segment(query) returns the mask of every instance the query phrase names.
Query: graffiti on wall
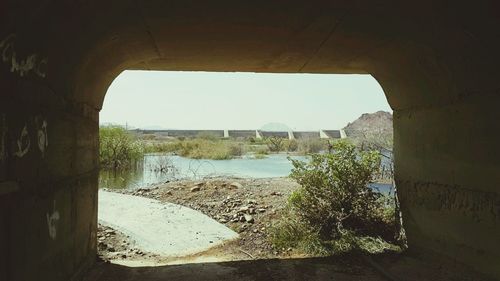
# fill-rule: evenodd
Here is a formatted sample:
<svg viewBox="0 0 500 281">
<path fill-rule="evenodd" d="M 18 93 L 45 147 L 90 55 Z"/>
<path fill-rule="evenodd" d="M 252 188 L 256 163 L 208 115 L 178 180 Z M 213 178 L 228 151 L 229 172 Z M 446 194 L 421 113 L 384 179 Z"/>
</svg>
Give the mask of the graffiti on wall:
<svg viewBox="0 0 500 281">
<path fill-rule="evenodd" d="M 58 222 L 60 218 L 60 214 L 59 213 L 56 209 L 56 203 L 55 199 L 53 205 L 53 209 L 52 211 L 47 213 L 46 215 L 48 228 L 48 232 L 51 239 L 55 240 L 57 236 L 57 222 Z"/>
<path fill-rule="evenodd" d="M 0 58 L 2 62 L 6 64 L 10 67 L 10 71 L 17 74 L 22 77 L 26 75 L 31 72 L 40 77 L 45 78 L 46 76 L 46 70 L 48 62 L 48 58 L 42 58 L 36 54 L 30 54 L 21 58 L 16 51 L 16 34 L 10 34 L 1 41 L 0 42 Z"/>
<path fill-rule="evenodd" d="M 14 142 L 14 151 L 11 155 L 21 158 L 28 154 L 32 146 L 32 141 L 31 137 L 34 135 L 30 131 L 31 126 L 28 126 L 28 122 L 26 122 L 20 131 L 16 138 Z M 37 144 L 41 154 L 42 159 L 45 156 L 48 145 L 48 135 L 47 131 L 48 123 L 46 119 L 41 116 L 34 117 L 34 122 L 36 130 L 35 135 L 35 141 Z M 0 125 L 0 143 L 3 146 L 0 146 L 0 159 L 2 159 L 2 156 L 6 156 L 5 145 L 5 134 L 6 132 L 5 117 L 1 120 Z"/>
<path fill-rule="evenodd" d="M 30 149 L 31 143 L 28 131 L 27 124 L 25 124 L 21 131 L 19 136 L 16 142 L 17 147 L 16 148 L 16 152 L 15 150 L 14 155 L 20 158 L 21 158 L 28 153 L 29 149 Z"/>
<path fill-rule="evenodd" d="M 47 150 L 48 144 L 47 125 L 47 121 L 41 117 L 39 116 L 35 118 L 35 122 L 37 127 L 38 147 L 41 153 L 42 157 L 44 157 L 45 153 L 46 148 Z"/>
</svg>

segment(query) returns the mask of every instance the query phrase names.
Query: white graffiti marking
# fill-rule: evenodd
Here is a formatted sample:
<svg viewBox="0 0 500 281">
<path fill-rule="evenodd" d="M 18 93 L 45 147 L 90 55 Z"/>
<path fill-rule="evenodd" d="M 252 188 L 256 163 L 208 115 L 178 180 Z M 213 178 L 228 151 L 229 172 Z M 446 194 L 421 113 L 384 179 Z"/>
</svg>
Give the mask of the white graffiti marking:
<svg viewBox="0 0 500 281">
<path fill-rule="evenodd" d="M 30 143 L 29 134 L 27 128 L 27 124 L 25 124 L 25 125 L 21 131 L 20 137 L 18 138 L 17 143 L 17 151 L 13 154 L 16 156 L 20 158 L 24 156 L 24 155 L 28 153 L 30 147 Z"/>
<path fill-rule="evenodd" d="M 44 157 L 45 151 L 48 146 L 47 124 L 47 121 L 42 119 L 41 117 L 36 117 L 35 120 L 36 125 L 37 123 L 38 131 L 38 146 L 42 155 L 42 157 Z"/>
<path fill-rule="evenodd" d="M 49 213 L 46 214 L 48 229 L 49 235 L 51 238 L 51 239 L 55 240 L 57 236 L 57 223 L 60 218 L 60 216 L 58 210 L 57 212 L 55 207 L 56 205 L 56 201 L 54 200 L 53 212 L 49 215 Z"/>
<path fill-rule="evenodd" d="M 10 65 L 10 72 L 16 73 L 22 77 L 26 75 L 32 70 L 37 76 L 44 78 L 46 77 L 45 69 L 46 69 L 48 62 L 48 58 L 41 58 L 36 54 L 31 54 L 24 58 L 18 58 L 15 48 L 15 42 L 16 34 L 11 34 L 4 39 L 5 40 L 0 41 L 0 56 L 3 62 Z"/>
<path fill-rule="evenodd" d="M 7 131 L 7 127 L 5 119 L 5 115 L 3 115 L 1 120 L 0 121 L 0 161 L 5 159 L 7 155 L 6 150 L 7 152 L 5 145 L 5 138 Z"/>
</svg>

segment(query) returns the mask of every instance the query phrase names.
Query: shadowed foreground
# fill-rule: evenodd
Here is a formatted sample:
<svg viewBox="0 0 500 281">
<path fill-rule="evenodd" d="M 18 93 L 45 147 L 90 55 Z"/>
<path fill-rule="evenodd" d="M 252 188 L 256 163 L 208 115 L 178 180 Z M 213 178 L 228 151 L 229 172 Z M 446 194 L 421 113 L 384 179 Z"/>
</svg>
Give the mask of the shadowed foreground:
<svg viewBox="0 0 500 281">
<path fill-rule="evenodd" d="M 106 263 L 98 264 L 89 274 L 85 281 L 124 281 L 141 280 L 146 281 L 167 280 L 237 280 L 241 281 L 254 280 L 369 280 L 386 280 L 372 268 L 361 260 L 343 261 L 339 258 L 306 258 L 302 259 L 285 259 L 233 261 L 229 262 L 188 264 L 153 267 L 128 267 Z"/>
<path fill-rule="evenodd" d="M 235 280 L 242 281 L 265 280 L 325 280 L 348 281 L 354 280 L 373 281 L 391 280 L 389 281 L 409 281 L 431 280 L 436 281 L 463 281 L 492 280 L 487 277 L 473 272 L 466 266 L 456 263 L 450 264 L 447 260 L 433 259 L 432 263 L 425 261 L 420 257 L 406 253 L 400 254 L 385 254 L 366 256 L 351 254 L 340 256 L 309 258 L 246 260 L 226 262 L 204 263 L 197 263 L 151 267 L 130 267 L 107 263 L 98 263 L 89 273 L 83 281 L 147 281 L 168 280 L 172 281 L 183 280 Z"/>
</svg>

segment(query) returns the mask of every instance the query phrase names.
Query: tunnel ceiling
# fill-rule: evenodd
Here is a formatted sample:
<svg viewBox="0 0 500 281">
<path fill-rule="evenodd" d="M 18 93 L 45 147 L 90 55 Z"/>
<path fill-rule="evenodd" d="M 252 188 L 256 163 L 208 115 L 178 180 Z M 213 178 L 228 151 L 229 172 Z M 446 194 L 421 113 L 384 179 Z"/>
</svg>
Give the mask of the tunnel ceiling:
<svg viewBox="0 0 500 281">
<path fill-rule="evenodd" d="M 475 17 L 474 21 L 467 20 L 474 13 L 491 14 L 498 5 L 491 2 L 471 7 L 454 3 L 453 7 L 428 1 L 401 4 L 397 1 L 257 1 L 245 2 L 223 1 L 75 1 L 65 4 L 46 0 L 32 6 L 22 5 L 30 1 L 11 1 L 8 10 L 26 14 L 24 18 L 9 18 L 18 13 L 6 13 L 3 37 L 16 33 L 16 44 L 23 53 L 35 52 L 45 54 L 49 61 L 47 68 L 49 87 L 59 96 L 86 104 L 95 108 L 100 108 L 107 88 L 115 77 L 125 69 L 274 72 L 295 73 L 371 73 L 382 84 L 392 108 L 407 108 L 418 104 L 425 105 L 429 99 L 443 99 L 443 103 L 449 102 L 449 97 L 425 96 L 425 93 L 438 89 L 450 91 L 445 85 L 450 80 L 467 84 L 462 75 L 479 79 L 488 87 L 488 80 L 496 75 L 476 77 L 474 70 L 463 73 L 463 64 L 470 69 L 486 66 L 490 61 L 486 57 L 487 52 L 499 47 L 499 41 L 484 40 L 492 31 L 483 28 L 498 23 L 498 17 Z M 434 75 L 441 75 L 441 81 L 427 82 Z"/>
</svg>

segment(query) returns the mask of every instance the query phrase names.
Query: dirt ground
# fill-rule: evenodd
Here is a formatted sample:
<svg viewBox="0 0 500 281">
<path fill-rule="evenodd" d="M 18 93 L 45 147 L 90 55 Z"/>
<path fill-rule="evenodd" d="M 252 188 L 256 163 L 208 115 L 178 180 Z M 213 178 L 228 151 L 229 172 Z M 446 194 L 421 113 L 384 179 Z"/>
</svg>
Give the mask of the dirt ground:
<svg viewBox="0 0 500 281">
<path fill-rule="evenodd" d="M 272 223 L 279 219 L 279 211 L 285 206 L 289 193 L 298 188 L 298 184 L 288 178 L 250 179 L 216 177 L 195 181 L 190 180 L 173 182 L 149 188 L 143 188 L 135 190 L 112 190 L 116 192 L 145 197 L 181 205 L 197 210 L 222 223 L 240 234 L 239 238 L 191 257 L 183 257 L 182 260 L 212 257 L 216 257 L 217 261 L 243 259 L 252 259 L 293 257 L 302 257 L 300 253 L 293 253 L 291 249 L 276 249 L 270 244 L 268 230 Z M 99 225 L 99 252 L 102 259 L 107 260 L 120 259 L 143 260 L 152 258 L 161 263 L 171 263 L 176 261 L 170 259 L 163 259 L 151 253 L 145 253 L 135 247 L 133 241 L 123 234 L 106 226 Z"/>
<path fill-rule="evenodd" d="M 229 178 L 219 177 L 193 181 L 176 181 L 146 189 L 128 190 L 113 190 L 117 192 L 156 199 L 162 202 L 175 203 L 198 210 L 231 228 L 240 234 L 239 238 L 208 250 L 191 256 L 165 258 L 151 253 L 144 252 L 136 247 L 132 239 L 120 232 L 99 224 L 98 241 L 99 261 L 85 280 L 164 280 L 167 276 L 173 280 L 233 280 L 242 278 L 246 280 L 406 280 L 412 281 L 423 280 L 443 281 L 447 280 L 468 281 L 489 279 L 479 277 L 464 267 L 440 261 L 425 261 L 429 258 L 407 253 L 375 255 L 371 256 L 356 254 L 328 257 L 309 257 L 289 249 L 275 249 L 269 242 L 269 226 L 280 219 L 279 212 L 285 205 L 289 194 L 299 186 L 289 178 L 251 179 Z"/>
</svg>

